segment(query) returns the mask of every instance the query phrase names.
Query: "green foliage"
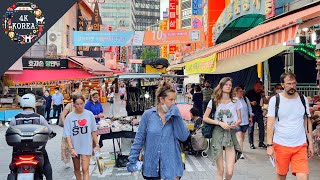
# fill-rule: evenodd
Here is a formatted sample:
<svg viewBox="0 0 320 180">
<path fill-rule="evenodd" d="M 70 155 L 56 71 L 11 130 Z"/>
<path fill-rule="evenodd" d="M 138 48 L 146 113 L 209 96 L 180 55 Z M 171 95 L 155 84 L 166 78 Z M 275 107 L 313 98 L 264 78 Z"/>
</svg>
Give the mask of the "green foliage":
<svg viewBox="0 0 320 180">
<path fill-rule="evenodd" d="M 141 57 L 140 58 L 144 60 L 147 59 L 153 59 L 158 57 L 158 54 L 156 50 L 154 49 L 150 49 L 147 48 L 143 49 L 143 50 L 141 54 Z"/>
</svg>

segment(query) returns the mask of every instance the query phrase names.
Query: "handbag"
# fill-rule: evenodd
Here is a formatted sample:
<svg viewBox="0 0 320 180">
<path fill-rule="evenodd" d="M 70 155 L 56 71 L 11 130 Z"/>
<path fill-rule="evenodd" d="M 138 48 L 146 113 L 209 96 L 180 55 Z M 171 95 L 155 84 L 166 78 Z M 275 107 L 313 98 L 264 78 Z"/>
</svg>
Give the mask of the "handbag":
<svg viewBox="0 0 320 180">
<path fill-rule="evenodd" d="M 194 134 L 191 135 L 191 145 L 193 150 L 196 151 L 202 151 L 206 149 L 207 149 L 208 145 L 208 143 L 204 136 L 203 136 L 202 132 L 202 128 L 198 128 L 194 133 Z"/>
<path fill-rule="evenodd" d="M 202 133 L 205 138 L 212 138 L 212 135 L 215 125 L 204 122 L 201 128 L 202 129 Z M 215 112 L 216 110 L 216 106 L 213 98 L 212 101 L 212 105 L 211 112 L 209 116 L 212 119 L 214 119 Z"/>
</svg>

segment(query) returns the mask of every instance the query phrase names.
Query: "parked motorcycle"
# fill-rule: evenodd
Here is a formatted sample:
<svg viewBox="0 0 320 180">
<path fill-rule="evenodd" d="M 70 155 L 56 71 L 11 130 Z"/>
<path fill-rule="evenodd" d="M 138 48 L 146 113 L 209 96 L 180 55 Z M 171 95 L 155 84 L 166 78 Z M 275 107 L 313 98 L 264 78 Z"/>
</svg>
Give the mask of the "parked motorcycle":
<svg viewBox="0 0 320 180">
<path fill-rule="evenodd" d="M 41 125 L 31 124 L 26 124 L 22 125 L 13 126 L 8 128 L 5 135 L 7 144 L 13 147 L 12 161 L 9 166 L 11 172 L 8 175 L 7 180 L 43 180 L 43 172 L 44 158 L 42 153 L 41 148 L 45 146 L 48 140 L 56 136 L 56 133 L 53 132 L 49 134 L 49 131 L 47 127 Z"/>
</svg>

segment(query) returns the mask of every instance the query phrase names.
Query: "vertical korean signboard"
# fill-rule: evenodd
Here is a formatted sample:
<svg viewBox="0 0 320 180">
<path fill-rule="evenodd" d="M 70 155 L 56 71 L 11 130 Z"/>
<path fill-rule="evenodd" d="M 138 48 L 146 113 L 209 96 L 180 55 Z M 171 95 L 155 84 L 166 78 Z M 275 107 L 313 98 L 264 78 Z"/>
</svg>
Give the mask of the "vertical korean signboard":
<svg viewBox="0 0 320 180">
<path fill-rule="evenodd" d="M 163 12 L 163 25 L 162 29 L 163 28 L 162 30 L 168 30 L 168 21 L 169 23 L 168 18 L 168 12 Z M 166 44 L 161 47 L 162 51 L 162 57 L 166 59 L 168 59 L 168 53 L 169 55 L 168 50 L 168 45 Z"/>
<path fill-rule="evenodd" d="M 169 30 L 175 30 L 176 28 L 176 0 L 169 0 Z M 169 45 L 169 54 L 174 54 L 176 50 L 176 45 Z"/>
</svg>

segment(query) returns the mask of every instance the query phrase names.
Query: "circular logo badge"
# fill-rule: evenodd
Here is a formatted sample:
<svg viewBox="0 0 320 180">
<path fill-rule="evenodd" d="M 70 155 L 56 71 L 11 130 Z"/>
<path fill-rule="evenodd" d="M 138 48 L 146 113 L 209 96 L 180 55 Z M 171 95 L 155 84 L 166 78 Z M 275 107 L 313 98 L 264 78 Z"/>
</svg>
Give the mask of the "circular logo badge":
<svg viewBox="0 0 320 180">
<path fill-rule="evenodd" d="M 5 33 L 11 40 L 20 44 L 24 44 L 36 42 L 35 41 L 40 38 L 43 32 L 45 23 L 45 18 L 42 11 L 36 4 L 29 2 L 18 2 L 7 8 L 7 9 L 5 14 L 2 19 L 2 25 Z"/>
</svg>

